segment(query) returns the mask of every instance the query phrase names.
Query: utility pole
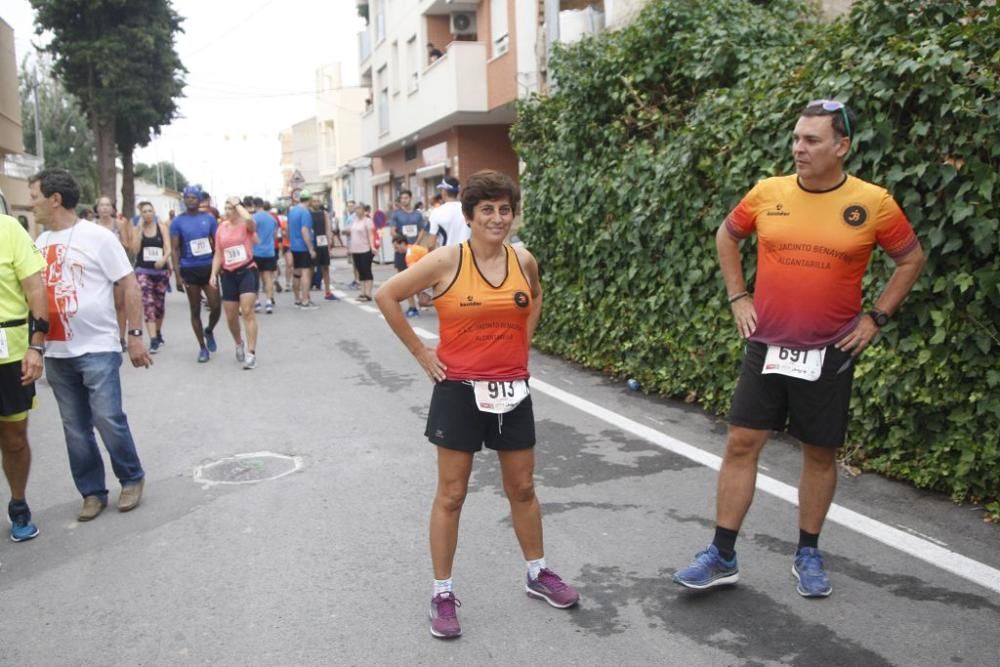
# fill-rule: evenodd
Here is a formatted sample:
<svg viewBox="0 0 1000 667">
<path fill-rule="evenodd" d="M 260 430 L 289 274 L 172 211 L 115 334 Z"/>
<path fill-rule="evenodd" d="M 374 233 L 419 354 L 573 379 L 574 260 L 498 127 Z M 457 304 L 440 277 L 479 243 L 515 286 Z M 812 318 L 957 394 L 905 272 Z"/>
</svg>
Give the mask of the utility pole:
<svg viewBox="0 0 1000 667">
<path fill-rule="evenodd" d="M 38 158 L 42 161 L 44 167 L 44 141 L 41 128 L 39 113 L 39 109 L 38 90 L 39 86 L 38 71 L 39 65 L 36 54 L 36 61 L 34 71 L 33 98 L 34 106 L 34 124 L 36 143 L 35 149 Z"/>
</svg>

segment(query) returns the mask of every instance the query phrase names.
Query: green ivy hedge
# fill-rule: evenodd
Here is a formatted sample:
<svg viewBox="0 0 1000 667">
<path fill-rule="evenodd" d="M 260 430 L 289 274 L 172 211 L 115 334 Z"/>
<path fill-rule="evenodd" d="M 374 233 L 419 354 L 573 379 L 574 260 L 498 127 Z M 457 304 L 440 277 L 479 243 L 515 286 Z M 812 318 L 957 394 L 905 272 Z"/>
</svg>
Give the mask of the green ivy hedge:
<svg viewBox="0 0 1000 667">
<path fill-rule="evenodd" d="M 1000 517 L 1000 161 L 1000 9 L 988 0 L 902 2 L 861 0 L 847 17 L 831 24 L 820 20 L 809 2 L 787 0 L 759 3 L 744 0 L 653 0 L 629 27 L 557 49 L 551 60 L 557 91 L 522 102 L 512 135 L 525 165 L 525 238 L 542 265 L 547 307 L 535 341 L 539 347 L 619 377 L 636 377 L 648 389 L 725 413 L 736 379 L 741 346 L 726 301 L 714 245 L 714 231 L 742 195 L 760 178 L 793 171 L 789 138 L 798 110 L 811 98 L 846 100 L 860 114 L 849 172 L 889 188 L 909 216 L 929 257 L 927 269 L 899 314 L 857 364 L 847 456 L 853 464 L 985 505 L 993 518 Z M 878 252 L 864 283 L 869 304 L 892 272 L 892 262 Z M 755 247 L 745 244 L 747 278 L 752 287 Z"/>
</svg>

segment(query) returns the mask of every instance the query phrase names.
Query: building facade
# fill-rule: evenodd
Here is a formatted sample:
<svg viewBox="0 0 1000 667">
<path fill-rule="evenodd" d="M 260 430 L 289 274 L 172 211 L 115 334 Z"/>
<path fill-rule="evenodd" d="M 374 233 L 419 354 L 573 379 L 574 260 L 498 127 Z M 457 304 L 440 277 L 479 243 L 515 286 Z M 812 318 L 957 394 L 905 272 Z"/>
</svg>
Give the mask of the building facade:
<svg viewBox="0 0 1000 667">
<path fill-rule="evenodd" d="M 364 155 L 372 159 L 370 204 L 377 210 L 389 211 L 397 194 L 404 188 L 413 191 L 415 201 L 427 203 L 436 191 L 435 187 L 447 174 L 463 180 L 479 169 L 494 168 L 516 177 L 519 165 L 508 135 L 515 118 L 515 101 L 530 90 L 537 67 L 535 45 L 539 21 L 537 1 L 495 0 L 356 0 L 359 13 L 367 22 L 367 29 L 359 35 L 361 83 L 372 92 L 361 122 Z"/>
<path fill-rule="evenodd" d="M 13 29 L 0 18 L 0 188 L 12 215 L 32 223 L 32 216 L 30 210 L 27 179 L 41 167 L 41 162 L 33 156 L 24 154 L 23 133 Z"/>
</svg>

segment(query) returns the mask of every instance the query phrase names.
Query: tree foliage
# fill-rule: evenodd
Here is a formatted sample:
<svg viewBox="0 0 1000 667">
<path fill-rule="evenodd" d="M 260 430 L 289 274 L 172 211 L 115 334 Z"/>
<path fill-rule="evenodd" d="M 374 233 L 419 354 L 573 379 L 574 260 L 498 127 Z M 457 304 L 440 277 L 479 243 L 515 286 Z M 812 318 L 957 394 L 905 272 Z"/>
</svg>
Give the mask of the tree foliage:
<svg viewBox="0 0 1000 667">
<path fill-rule="evenodd" d="M 189 183 L 188 179 L 179 171 L 173 163 L 166 161 L 162 161 L 155 164 L 149 165 L 140 162 L 135 165 L 135 176 L 148 182 L 157 184 L 162 187 L 172 189 L 179 192 L 183 190 Z"/>
<path fill-rule="evenodd" d="M 28 65 L 27 61 L 22 63 L 19 74 L 19 88 L 21 103 L 23 135 L 26 151 L 38 155 L 38 142 L 35 134 L 33 90 L 37 80 L 38 90 L 39 124 L 41 129 L 46 161 L 51 165 L 65 168 L 78 177 L 82 193 L 81 202 L 87 205 L 93 205 L 97 198 L 98 184 L 93 133 L 86 118 L 74 97 L 67 93 L 59 81 L 54 76 L 45 60 Z"/>
<path fill-rule="evenodd" d="M 184 69 L 174 48 L 174 36 L 180 29 L 181 20 L 167 0 L 30 0 L 36 12 L 36 31 L 41 34 L 47 31 L 53 36 L 46 49 L 54 57 L 54 70 L 68 91 L 75 95 L 89 118 L 95 138 L 101 192 L 117 199 L 115 183 L 116 177 L 114 161 L 116 149 L 121 151 L 125 170 L 125 190 L 131 191 L 131 159 L 135 147 L 145 145 L 176 113 L 175 99 L 182 91 Z M 124 202 L 129 211 L 135 202 Z"/>
<path fill-rule="evenodd" d="M 726 301 L 714 245 L 714 231 L 738 199 L 760 178 L 793 171 L 789 134 L 798 111 L 811 98 L 837 98 L 850 103 L 860 116 L 848 171 L 889 188 L 909 216 L 929 256 L 928 268 L 899 314 L 857 364 L 847 456 L 859 466 L 985 504 L 994 517 L 1000 517 L 1000 311 L 1000 7 L 988 0 L 859 1 L 844 20 L 820 23 L 807 1 L 653 0 L 630 27 L 556 50 L 552 62 L 558 90 L 522 103 L 513 135 L 525 164 L 525 238 L 545 269 L 546 309 L 536 340 L 540 347 L 618 376 L 636 377 L 650 390 L 699 402 L 712 411 L 725 412 L 735 383 L 741 349 Z M 866 303 L 871 303 L 891 273 L 892 263 L 877 254 L 865 280 Z M 744 244 L 745 272 L 753 286 L 754 247 Z"/>
</svg>

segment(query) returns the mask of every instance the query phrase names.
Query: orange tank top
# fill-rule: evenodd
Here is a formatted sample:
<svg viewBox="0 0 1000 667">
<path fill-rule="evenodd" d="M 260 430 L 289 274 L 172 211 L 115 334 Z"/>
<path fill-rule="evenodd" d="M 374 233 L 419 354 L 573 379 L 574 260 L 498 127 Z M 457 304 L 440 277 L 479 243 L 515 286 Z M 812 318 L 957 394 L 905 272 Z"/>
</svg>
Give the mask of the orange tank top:
<svg viewBox="0 0 1000 667">
<path fill-rule="evenodd" d="M 531 289 L 514 249 L 504 244 L 507 259 L 506 276 L 500 285 L 494 287 L 481 275 L 469 243 L 465 242 L 461 246 L 458 272 L 450 286 L 433 300 L 439 319 L 440 335 L 437 356 L 445 364 L 447 380 L 515 380 L 529 378 L 527 323 L 532 304 Z"/>
</svg>

